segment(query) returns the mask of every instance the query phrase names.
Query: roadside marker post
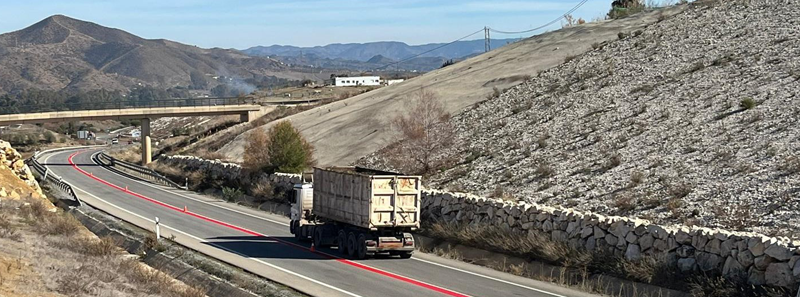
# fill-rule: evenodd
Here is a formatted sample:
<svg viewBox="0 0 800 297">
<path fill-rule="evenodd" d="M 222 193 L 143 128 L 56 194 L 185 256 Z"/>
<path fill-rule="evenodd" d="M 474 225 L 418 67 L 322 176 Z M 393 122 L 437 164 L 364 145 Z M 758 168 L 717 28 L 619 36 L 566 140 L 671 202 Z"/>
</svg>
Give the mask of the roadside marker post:
<svg viewBox="0 0 800 297">
<path fill-rule="evenodd" d="M 42 179 L 43 180 L 47 180 L 48 175 L 50 170 L 49 171 L 49 167 L 46 167 L 46 170 Z"/>
<path fill-rule="evenodd" d="M 185 178 L 185 190 L 189 191 L 187 190 L 189 189 L 188 187 L 188 178 L 189 177 Z"/>
<path fill-rule="evenodd" d="M 159 218 L 157 217 L 155 217 L 155 225 L 156 239 L 157 241 L 160 240 L 160 231 Z"/>
</svg>

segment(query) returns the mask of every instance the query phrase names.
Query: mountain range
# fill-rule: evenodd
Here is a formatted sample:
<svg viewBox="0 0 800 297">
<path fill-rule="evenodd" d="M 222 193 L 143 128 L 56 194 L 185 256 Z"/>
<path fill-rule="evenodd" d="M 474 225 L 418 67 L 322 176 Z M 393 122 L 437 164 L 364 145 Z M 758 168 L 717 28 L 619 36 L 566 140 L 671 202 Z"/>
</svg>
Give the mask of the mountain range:
<svg viewBox="0 0 800 297">
<path fill-rule="evenodd" d="M 134 86 L 143 85 L 166 88 L 176 86 L 186 86 L 192 83 L 191 74 L 195 74 L 196 79 L 206 77 L 210 82 L 207 87 L 214 86 L 213 76 L 239 77 L 243 79 L 271 76 L 293 78 L 291 71 L 286 65 L 273 59 L 248 56 L 237 50 L 216 48 L 206 49 L 162 39 L 145 39 L 121 30 L 110 28 L 60 15 L 54 15 L 24 29 L 0 35 L 0 94 L 33 88 L 53 90 L 73 90 L 82 91 L 95 89 L 126 90 Z"/>
<path fill-rule="evenodd" d="M 403 42 L 389 41 L 363 43 L 331 44 L 323 46 L 301 47 L 280 45 L 264 46 L 255 46 L 242 51 L 248 55 L 274 58 L 286 62 L 304 62 L 317 67 L 332 67 L 373 68 L 380 67 L 386 64 L 403 60 L 419 55 L 397 65 L 397 69 L 427 71 L 438 68 L 445 61 L 451 59 L 461 60 L 485 52 L 485 40 L 458 41 L 443 47 L 444 43 L 434 43 L 419 45 L 409 45 Z M 493 49 L 515 41 L 519 39 L 497 39 L 492 41 Z"/>
</svg>

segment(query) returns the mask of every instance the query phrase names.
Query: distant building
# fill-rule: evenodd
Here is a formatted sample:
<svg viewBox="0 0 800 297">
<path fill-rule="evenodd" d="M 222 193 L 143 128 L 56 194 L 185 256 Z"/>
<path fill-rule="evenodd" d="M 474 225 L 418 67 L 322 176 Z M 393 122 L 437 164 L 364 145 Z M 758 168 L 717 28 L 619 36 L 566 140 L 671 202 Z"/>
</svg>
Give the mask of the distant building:
<svg viewBox="0 0 800 297">
<path fill-rule="evenodd" d="M 334 78 L 334 85 L 338 87 L 347 86 L 379 86 L 381 81 L 379 76 L 361 76 L 359 77 L 338 77 Z"/>
<path fill-rule="evenodd" d="M 403 79 L 386 79 L 388 80 L 384 80 L 384 84 L 388 86 L 389 85 L 390 85 L 402 82 L 405 80 Z"/>
</svg>

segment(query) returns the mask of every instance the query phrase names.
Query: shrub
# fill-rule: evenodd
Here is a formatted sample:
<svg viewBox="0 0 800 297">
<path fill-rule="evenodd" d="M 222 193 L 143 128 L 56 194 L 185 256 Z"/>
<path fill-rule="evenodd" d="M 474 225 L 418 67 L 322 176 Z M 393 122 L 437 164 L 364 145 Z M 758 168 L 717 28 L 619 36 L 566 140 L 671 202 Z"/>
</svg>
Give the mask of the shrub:
<svg viewBox="0 0 800 297">
<path fill-rule="evenodd" d="M 0 215 L 0 238 L 5 238 L 10 239 L 16 241 L 21 241 L 22 237 L 18 230 L 12 223 L 9 218 L 4 215 Z"/>
<path fill-rule="evenodd" d="M 49 143 L 53 143 L 57 141 L 58 139 L 54 133 L 50 131 L 46 131 L 43 135 L 46 142 Z"/>
<path fill-rule="evenodd" d="M 631 186 L 634 187 L 640 184 L 644 180 L 645 176 L 646 175 L 642 172 L 637 170 L 633 170 L 635 171 L 632 171 L 630 176 Z"/>
<path fill-rule="evenodd" d="M 75 234 L 84 226 L 79 221 L 70 215 L 65 213 L 58 213 L 50 216 L 46 219 L 39 222 L 38 230 L 43 233 L 49 235 L 57 235 L 70 236 Z"/>
<path fill-rule="evenodd" d="M 636 209 L 636 205 L 637 201 L 632 195 L 621 195 L 617 195 L 612 205 L 618 210 L 618 214 L 624 215 Z"/>
<path fill-rule="evenodd" d="M 621 165 L 622 159 L 621 155 L 617 153 L 618 154 L 613 154 L 606 162 L 603 166 L 604 171 L 605 170 L 609 170 L 618 166 Z"/>
<path fill-rule="evenodd" d="M 786 157 L 785 161 L 781 164 L 779 165 L 779 169 L 787 173 L 791 174 L 795 174 L 800 173 L 800 157 L 794 156 L 788 156 L 790 157 Z"/>
<path fill-rule="evenodd" d="M 744 110 L 748 110 L 753 108 L 756 106 L 756 102 L 751 98 L 745 98 L 740 101 L 740 107 Z"/>
<path fill-rule="evenodd" d="M 79 251 L 87 255 L 94 256 L 106 256 L 114 254 L 116 252 L 117 248 L 112 238 L 107 236 L 101 238 L 98 240 L 90 239 L 92 240 L 82 239 L 84 238 L 73 240 L 74 245 L 81 247 Z"/>
<path fill-rule="evenodd" d="M 239 188 L 223 187 L 222 188 L 222 196 L 224 200 L 231 202 L 236 202 L 242 200 L 244 194 Z"/>
</svg>

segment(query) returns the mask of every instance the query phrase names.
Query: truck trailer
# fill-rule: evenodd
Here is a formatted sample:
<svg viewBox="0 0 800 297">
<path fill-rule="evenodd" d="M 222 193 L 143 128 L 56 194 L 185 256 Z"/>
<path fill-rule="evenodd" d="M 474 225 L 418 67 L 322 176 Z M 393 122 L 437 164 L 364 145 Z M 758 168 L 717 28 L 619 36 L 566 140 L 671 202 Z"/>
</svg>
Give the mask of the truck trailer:
<svg viewBox="0 0 800 297">
<path fill-rule="evenodd" d="M 356 259 L 362 259 L 377 254 L 389 254 L 406 258 L 410 258 L 415 248 L 414 239 L 410 233 L 420 228 L 421 188 L 421 177 L 354 167 L 330 167 L 328 168 L 314 168 L 312 183 L 298 183 L 289 198 L 292 204 L 290 230 L 300 241 L 311 240 L 315 247 L 336 247 L 341 254 Z"/>
</svg>

